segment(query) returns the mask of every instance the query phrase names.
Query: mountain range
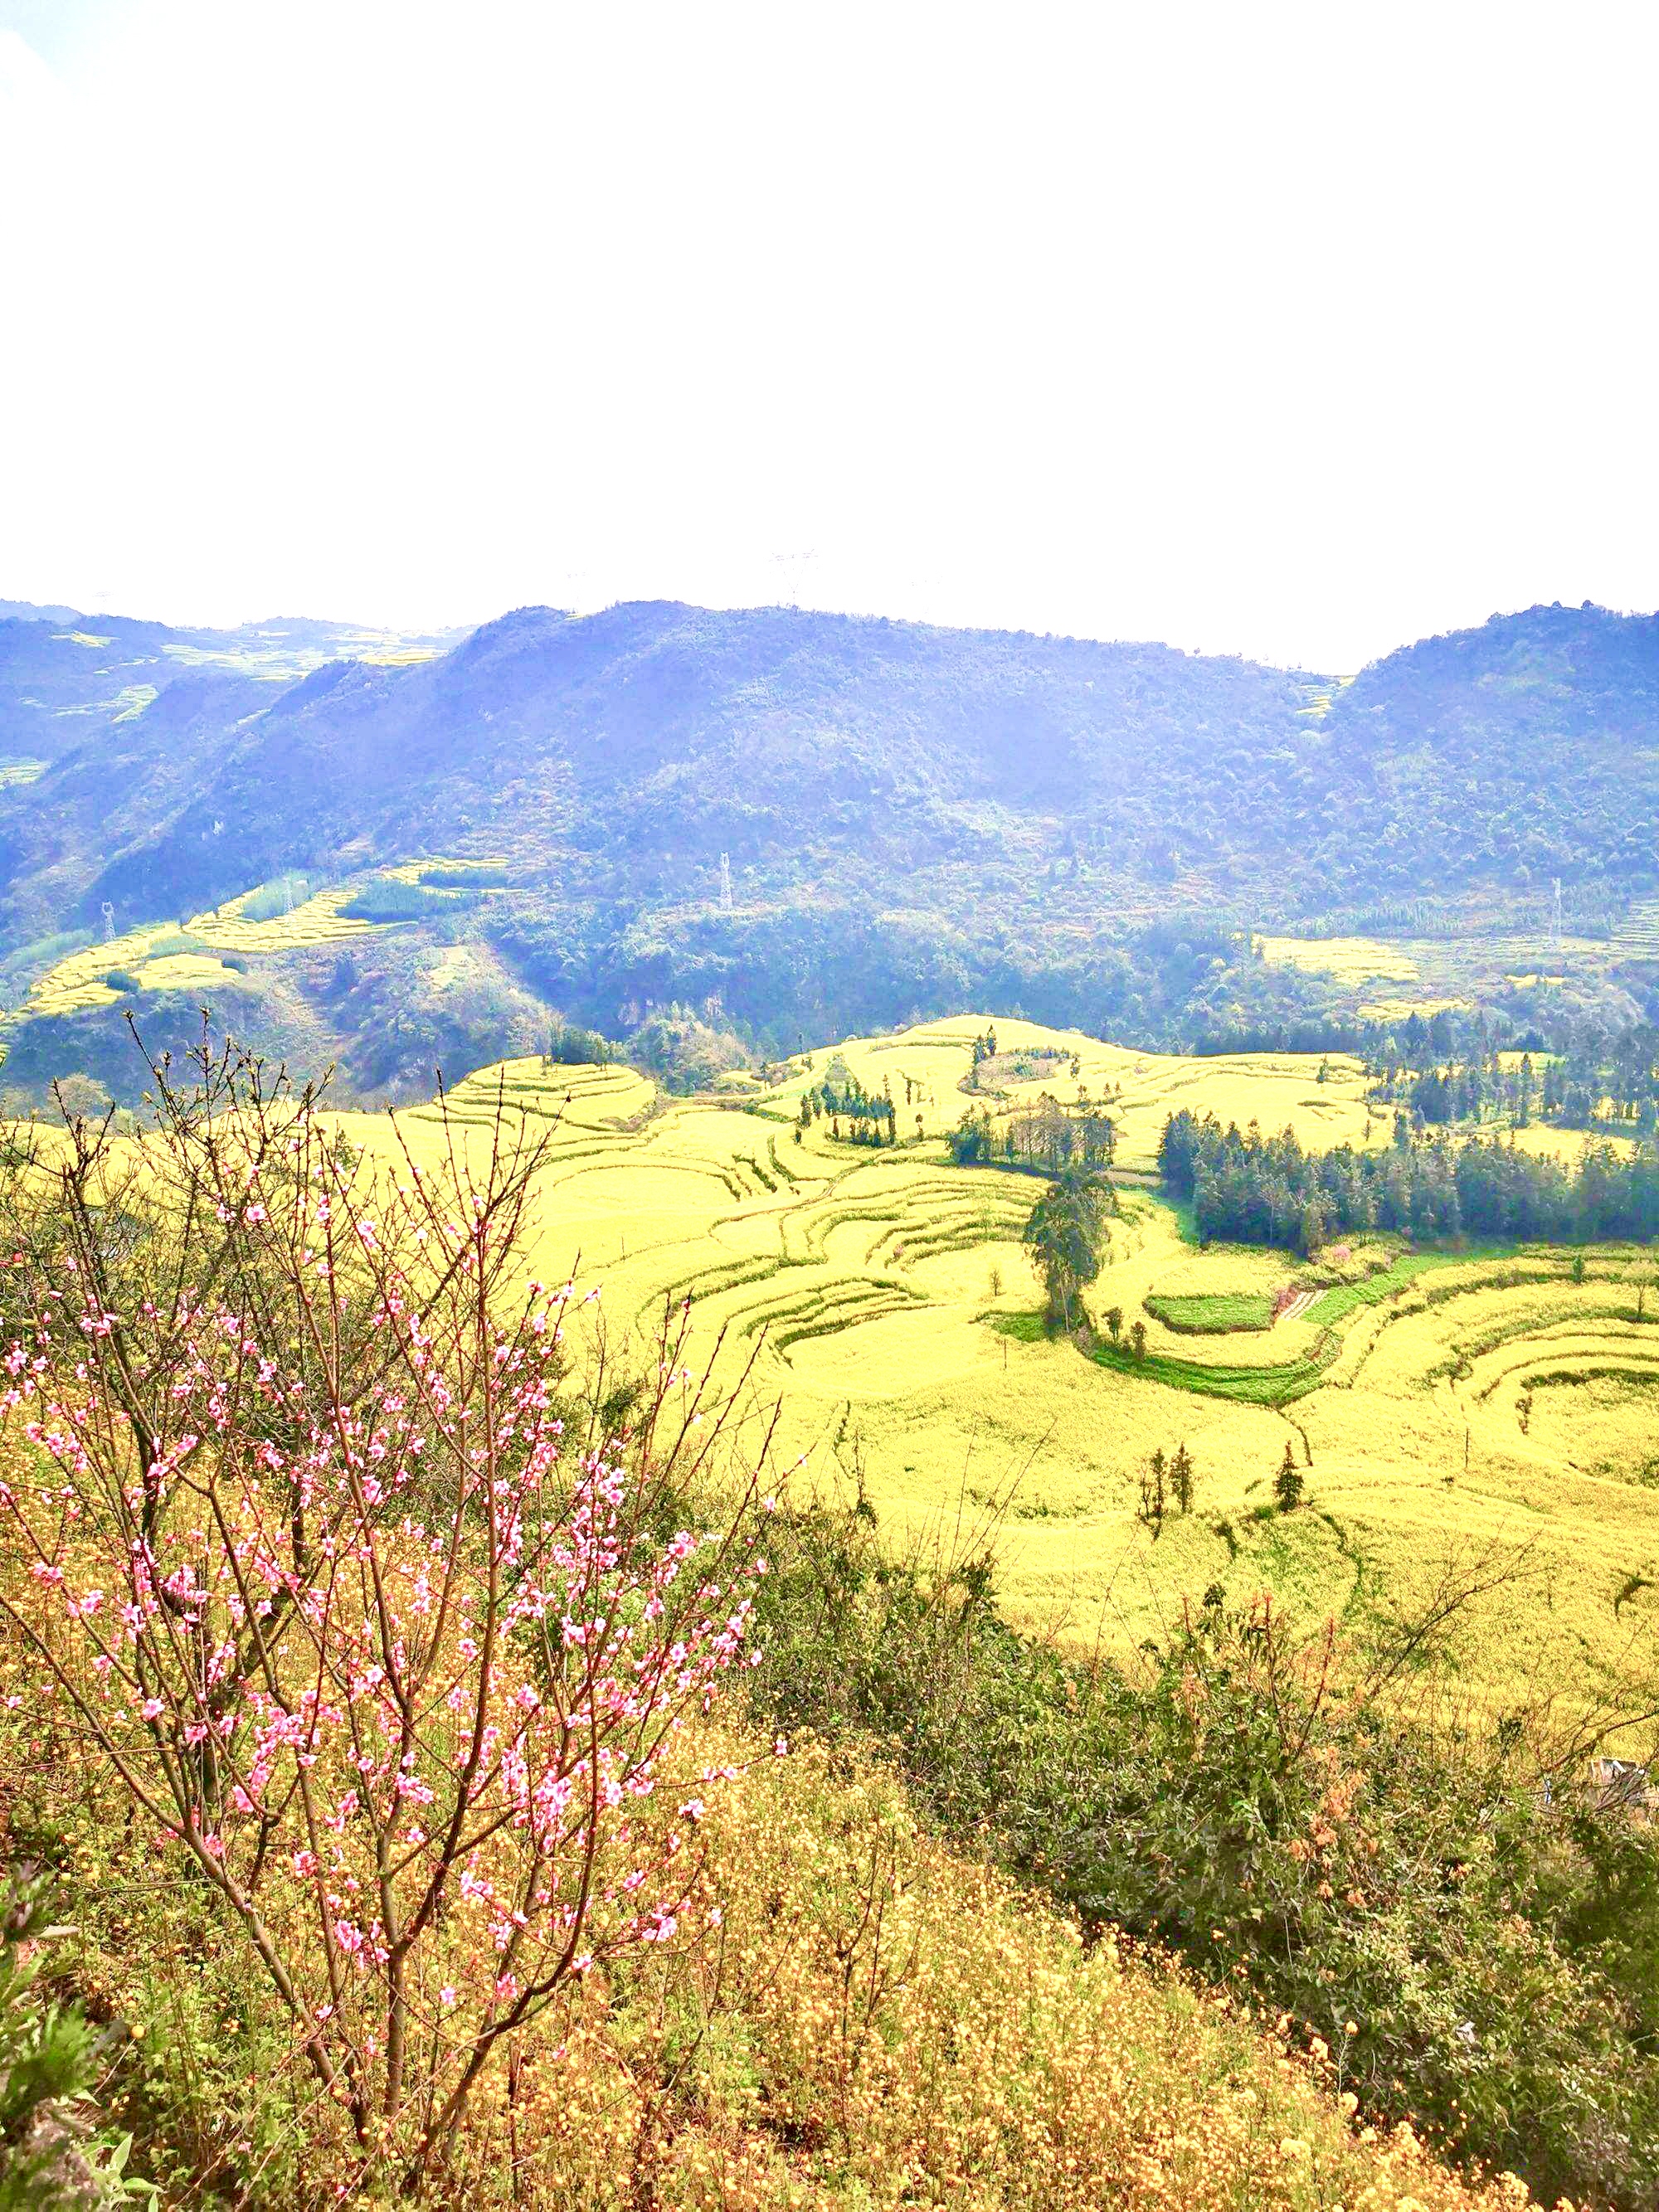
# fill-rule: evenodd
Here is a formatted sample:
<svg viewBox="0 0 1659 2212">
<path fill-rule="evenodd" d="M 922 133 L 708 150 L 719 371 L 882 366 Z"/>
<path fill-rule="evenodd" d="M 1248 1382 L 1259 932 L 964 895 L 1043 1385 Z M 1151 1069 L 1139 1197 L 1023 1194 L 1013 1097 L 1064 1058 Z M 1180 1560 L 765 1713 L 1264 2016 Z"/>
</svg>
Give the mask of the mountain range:
<svg viewBox="0 0 1659 2212">
<path fill-rule="evenodd" d="M 963 629 L 778 608 L 725 611 L 639 602 L 585 616 L 524 608 L 466 635 L 401 635 L 292 620 L 220 633 L 24 607 L 0 620 L 0 962 L 16 1000 L 49 951 L 76 933 L 192 915 L 291 870 L 323 883 L 430 858 L 488 862 L 504 879 L 459 932 L 524 1022 L 549 1008 L 617 1032 L 653 1004 L 710 1000 L 763 1040 L 848 1030 L 927 1007 L 1013 999 L 1047 1018 L 1091 1019 L 1091 980 L 1159 922 L 1324 934 L 1409 913 L 1414 927 L 1535 927 L 1558 878 L 1571 927 L 1607 933 L 1659 887 L 1659 617 L 1542 606 L 1403 648 L 1347 680 L 1148 645 Z M 331 1050 L 351 1044 L 323 1018 L 321 986 L 303 961 L 288 976 Z"/>
</svg>

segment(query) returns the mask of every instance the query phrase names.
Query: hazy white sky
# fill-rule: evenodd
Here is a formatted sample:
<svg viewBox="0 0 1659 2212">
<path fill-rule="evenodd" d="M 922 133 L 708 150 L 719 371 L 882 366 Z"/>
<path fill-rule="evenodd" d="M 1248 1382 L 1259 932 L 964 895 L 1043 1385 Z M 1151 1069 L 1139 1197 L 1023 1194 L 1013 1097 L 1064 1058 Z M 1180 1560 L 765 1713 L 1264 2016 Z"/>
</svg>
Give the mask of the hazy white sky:
<svg viewBox="0 0 1659 2212">
<path fill-rule="evenodd" d="M 471 622 L 532 600 L 590 607 L 623 596 L 776 601 L 1182 644 L 1345 671 L 1408 638 L 1540 599 L 1659 604 L 1659 441 L 1654 285 L 1659 9 L 1639 5 L 1228 0 L 1219 6 L 710 0 L 0 0 L 0 594 L 206 622 L 300 611 L 410 624 Z"/>
</svg>

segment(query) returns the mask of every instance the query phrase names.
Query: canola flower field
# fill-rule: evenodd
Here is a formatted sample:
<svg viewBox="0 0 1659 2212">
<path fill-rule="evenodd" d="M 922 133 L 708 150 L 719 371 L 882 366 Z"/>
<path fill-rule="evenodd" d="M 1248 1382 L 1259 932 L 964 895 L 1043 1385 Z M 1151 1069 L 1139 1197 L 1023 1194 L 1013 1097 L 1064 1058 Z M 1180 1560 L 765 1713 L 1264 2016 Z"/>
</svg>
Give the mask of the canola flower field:
<svg viewBox="0 0 1659 2212">
<path fill-rule="evenodd" d="M 363 936 L 398 925 L 352 917 L 342 910 L 373 882 L 415 884 L 423 873 L 465 866 L 466 863 L 437 859 L 409 862 L 377 871 L 298 898 L 290 909 L 258 920 L 245 910 L 259 892 L 253 890 L 179 924 L 160 921 L 139 925 L 64 957 L 33 986 L 23 1011 L 29 1014 L 60 1015 L 119 1003 L 127 993 L 106 981 L 111 975 L 130 976 L 140 988 L 209 989 L 234 980 L 235 973 L 222 956 L 277 955 Z"/>
<path fill-rule="evenodd" d="M 1619 1704 L 1632 1699 L 1659 1643 L 1659 1291 L 1655 1255 L 1632 1248 L 1409 1252 L 1383 1239 L 1335 1249 L 1311 1265 L 1261 1249 L 1196 1249 L 1150 1173 L 1165 1116 L 1181 1104 L 1322 1145 L 1382 1143 L 1390 1117 L 1366 1103 L 1358 1063 L 1270 1054 L 1202 1060 L 1139 1053 L 1024 1023 L 998 1021 L 999 1068 L 1015 1071 L 994 1098 L 968 1090 L 981 1019 L 968 1016 L 820 1051 L 768 1088 L 734 1086 L 728 1098 L 666 1099 L 635 1070 L 510 1062 L 470 1077 L 436 1105 L 398 1114 L 395 1127 L 417 1159 L 454 1140 L 486 1142 L 497 1115 L 547 1143 L 537 1193 L 542 1270 L 594 1291 L 586 1324 L 637 1350 L 665 1301 L 690 1296 L 699 1341 L 732 1385 L 743 1377 L 755 1429 L 776 1416 L 775 1455 L 793 1482 L 842 1492 L 860 1480 L 891 1543 L 959 1547 L 998 1512 L 1002 1601 L 1016 1620 L 1127 1650 L 1216 1583 L 1242 1599 L 1269 1587 L 1302 1610 L 1350 1620 L 1423 1595 L 1453 1560 L 1510 1559 L 1516 1573 L 1485 1601 L 1466 1667 L 1470 1697 L 1498 1703 L 1563 1689 Z M 1018 1171 L 955 1166 L 943 1139 L 969 1103 L 1016 1114 L 1042 1093 L 1103 1101 L 1118 1122 L 1119 1207 L 1083 1340 L 1045 1335 L 1019 1234 L 1042 1184 Z M 835 1139 L 827 1117 L 795 1134 L 800 1095 L 830 1074 L 894 1096 L 900 1144 L 875 1150 Z M 1152 1454 L 1186 1443 L 1198 1470 L 1193 1510 L 1149 1525 L 1138 1509 Z M 398 1141 L 386 1116 L 340 1114 L 351 1142 L 390 1164 Z M 1306 1483 L 1301 1508 L 1277 1512 L 1273 1482 L 1288 1445 Z"/>
</svg>

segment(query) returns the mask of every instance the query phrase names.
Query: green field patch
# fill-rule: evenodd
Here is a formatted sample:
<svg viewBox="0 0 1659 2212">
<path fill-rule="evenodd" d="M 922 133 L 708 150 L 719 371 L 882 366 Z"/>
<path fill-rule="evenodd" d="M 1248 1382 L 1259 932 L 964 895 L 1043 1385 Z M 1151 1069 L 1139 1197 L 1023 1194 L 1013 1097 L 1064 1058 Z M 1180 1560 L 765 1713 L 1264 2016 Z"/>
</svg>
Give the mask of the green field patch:
<svg viewBox="0 0 1659 2212">
<path fill-rule="evenodd" d="M 1281 1363 L 1208 1364 L 1151 1351 L 1138 1356 L 1131 1346 L 1097 1340 L 1085 1356 L 1111 1371 L 1198 1395 L 1268 1407 L 1280 1407 L 1316 1389 L 1340 1347 L 1340 1340 L 1331 1330 L 1322 1330 L 1308 1355 Z M 1045 1340 L 1051 1334 L 1041 1313 L 988 1316 L 989 1325 L 998 1333 L 1030 1344 Z"/>
<path fill-rule="evenodd" d="M 1264 1293 L 1229 1293 L 1166 1296 L 1154 1291 L 1143 1299 L 1144 1309 L 1164 1327 L 1178 1334 L 1204 1334 L 1267 1330 L 1273 1326 L 1275 1299 Z"/>
<path fill-rule="evenodd" d="M 508 872 L 499 865 L 463 862 L 441 862 L 422 866 L 416 878 L 416 886 L 441 890 L 487 889 L 505 887 L 512 881 Z"/>
<path fill-rule="evenodd" d="M 369 883 L 353 893 L 340 908 L 343 918 L 372 923 L 388 924 L 428 920 L 459 913 L 471 904 L 477 894 L 468 889 L 441 890 L 429 887 L 425 882 L 406 883 L 381 878 Z"/>
<path fill-rule="evenodd" d="M 1379 1304 L 1409 1285 L 1421 1274 L 1440 1267 L 1464 1265 L 1482 1255 L 1468 1251 L 1417 1251 L 1402 1254 L 1389 1265 L 1355 1282 L 1337 1284 L 1322 1292 L 1304 1316 L 1318 1326 L 1329 1327 L 1362 1306 Z"/>
</svg>

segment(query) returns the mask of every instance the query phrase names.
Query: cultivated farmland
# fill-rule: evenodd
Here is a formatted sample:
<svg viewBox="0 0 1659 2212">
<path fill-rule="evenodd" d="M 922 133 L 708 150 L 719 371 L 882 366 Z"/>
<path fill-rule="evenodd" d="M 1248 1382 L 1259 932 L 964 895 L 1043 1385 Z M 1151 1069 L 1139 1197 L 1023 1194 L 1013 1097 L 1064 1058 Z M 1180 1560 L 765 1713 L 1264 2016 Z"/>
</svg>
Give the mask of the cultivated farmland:
<svg viewBox="0 0 1659 2212">
<path fill-rule="evenodd" d="M 254 889 L 178 925 L 157 921 L 141 925 L 69 954 L 34 983 L 24 1010 L 29 1015 L 58 1015 L 118 1004 L 135 984 L 139 989 L 185 988 L 206 991 L 234 976 L 222 955 L 277 955 L 364 936 L 392 925 L 348 915 L 343 908 L 377 883 L 414 884 L 422 874 L 465 869 L 466 863 L 433 860 L 405 863 L 310 892 L 301 878 Z"/>
<path fill-rule="evenodd" d="M 665 1100 L 634 1070 L 511 1062 L 468 1079 L 450 1095 L 451 1118 L 482 1143 L 497 1111 L 548 1145 L 538 1190 L 541 1269 L 595 1292 L 583 1322 L 621 1342 L 645 1328 L 666 1299 L 690 1296 L 699 1344 L 746 1390 L 757 1425 L 778 1409 L 777 1458 L 798 1484 L 863 1485 L 892 1543 L 955 1543 L 1006 1498 L 1000 1545 L 1003 1600 L 1017 1618 L 1129 1646 L 1213 1583 L 1244 1596 L 1263 1587 L 1351 1621 L 1424 1593 L 1450 1563 L 1510 1557 L 1517 1574 L 1488 1597 L 1467 1662 L 1469 1694 L 1504 1704 L 1562 1684 L 1620 1703 L 1632 1696 L 1659 1631 L 1659 1291 L 1653 1255 L 1630 1248 L 1408 1252 L 1382 1240 L 1339 1248 L 1311 1265 L 1263 1250 L 1196 1249 L 1149 1174 L 1165 1115 L 1179 1103 L 1274 1129 L 1293 1122 L 1308 1145 L 1382 1140 L 1357 1065 L 1282 1054 L 1199 1060 L 1134 1053 L 1020 1022 L 996 1022 L 998 1074 L 1024 1061 L 1042 1073 L 974 1091 L 974 1040 L 988 1024 L 969 1017 L 822 1050 L 768 1088 L 723 1099 Z M 1103 1102 L 1120 1123 L 1120 1208 L 1080 1340 L 1045 1336 L 1019 1232 L 1042 1185 L 1020 1172 L 953 1165 L 942 1137 L 970 1104 L 1014 1115 L 1042 1093 Z M 893 1096 L 900 1144 L 875 1150 L 835 1139 L 827 1115 L 796 1132 L 800 1097 L 827 1077 Z M 1193 1510 L 1152 1524 L 1139 1514 L 1151 1455 L 1186 1443 L 1198 1469 Z M 446 1140 L 435 1108 L 400 1114 L 396 1125 L 417 1158 Z M 342 1115 L 351 1141 L 385 1158 L 394 1139 L 384 1116 Z M 1303 1506 L 1277 1512 L 1273 1482 L 1288 1445 L 1306 1483 Z"/>
</svg>

